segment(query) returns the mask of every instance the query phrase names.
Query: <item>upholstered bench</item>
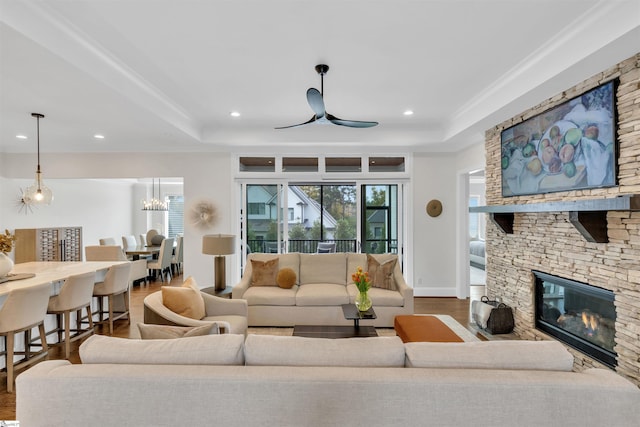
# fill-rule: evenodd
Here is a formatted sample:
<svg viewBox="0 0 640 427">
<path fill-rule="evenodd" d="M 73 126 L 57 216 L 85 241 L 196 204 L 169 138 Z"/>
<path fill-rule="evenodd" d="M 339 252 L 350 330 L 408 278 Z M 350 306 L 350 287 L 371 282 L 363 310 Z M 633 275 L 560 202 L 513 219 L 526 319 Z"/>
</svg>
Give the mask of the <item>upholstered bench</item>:
<svg viewBox="0 0 640 427">
<path fill-rule="evenodd" d="M 404 343 L 411 342 L 464 342 L 465 340 L 461 337 L 442 321 L 438 317 L 430 315 L 397 315 L 394 320 L 394 328 L 397 335 L 401 338 Z"/>
</svg>

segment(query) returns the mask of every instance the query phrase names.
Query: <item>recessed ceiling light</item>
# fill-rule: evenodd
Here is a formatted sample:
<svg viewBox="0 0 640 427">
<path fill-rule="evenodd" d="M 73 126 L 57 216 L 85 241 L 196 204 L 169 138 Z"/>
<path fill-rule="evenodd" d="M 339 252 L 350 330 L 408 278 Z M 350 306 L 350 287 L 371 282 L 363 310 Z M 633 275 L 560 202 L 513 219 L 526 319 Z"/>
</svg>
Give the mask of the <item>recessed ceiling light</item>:
<svg viewBox="0 0 640 427">
<path fill-rule="evenodd" d="M 104 139 L 105 137 L 104 135 L 100 134 L 95 134 L 94 137 L 96 139 Z"/>
<path fill-rule="evenodd" d="M 27 136 L 22 134 L 18 134 L 17 136 L 16 134 L 16 138 L 19 139 L 23 139 L 23 140 L 27 139 Z"/>
<path fill-rule="evenodd" d="M 406 116 L 410 116 L 414 114 L 415 113 L 411 110 L 407 110 L 402 113 Z"/>
<path fill-rule="evenodd" d="M 240 117 L 240 113 L 237 111 L 232 111 L 231 113 L 230 111 L 230 116 L 235 117 Z"/>
</svg>

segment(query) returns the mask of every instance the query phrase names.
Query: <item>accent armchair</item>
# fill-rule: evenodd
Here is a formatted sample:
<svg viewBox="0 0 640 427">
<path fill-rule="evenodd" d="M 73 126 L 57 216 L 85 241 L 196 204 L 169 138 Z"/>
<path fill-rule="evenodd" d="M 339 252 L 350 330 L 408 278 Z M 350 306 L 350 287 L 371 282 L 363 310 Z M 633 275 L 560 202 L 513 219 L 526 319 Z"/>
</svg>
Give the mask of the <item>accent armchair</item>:
<svg viewBox="0 0 640 427">
<path fill-rule="evenodd" d="M 248 324 L 248 308 L 246 300 L 239 299 L 235 300 L 217 297 L 203 292 L 201 292 L 205 305 L 205 317 L 199 320 L 180 315 L 172 311 L 163 304 L 162 291 L 157 291 L 147 296 L 144 300 L 144 323 L 151 324 L 159 324 L 177 326 L 200 326 L 210 324 L 214 322 L 218 323 L 221 329 L 221 333 L 241 334 L 246 335 Z"/>
</svg>

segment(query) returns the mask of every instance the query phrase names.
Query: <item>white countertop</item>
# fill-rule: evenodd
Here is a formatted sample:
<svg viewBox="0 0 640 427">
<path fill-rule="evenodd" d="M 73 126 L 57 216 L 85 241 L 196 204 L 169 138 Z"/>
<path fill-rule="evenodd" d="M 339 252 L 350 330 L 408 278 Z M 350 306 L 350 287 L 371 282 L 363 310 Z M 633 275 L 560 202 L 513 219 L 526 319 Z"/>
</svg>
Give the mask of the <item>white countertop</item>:
<svg viewBox="0 0 640 427">
<path fill-rule="evenodd" d="M 32 273 L 36 275 L 31 278 L 10 281 L 0 284 L 0 296 L 5 296 L 13 289 L 18 289 L 38 285 L 44 283 L 52 283 L 52 288 L 55 283 L 64 281 L 69 276 L 91 272 L 99 272 L 107 269 L 113 265 L 121 264 L 129 261 L 96 261 L 74 262 L 32 262 L 16 264 L 10 274 Z"/>
</svg>

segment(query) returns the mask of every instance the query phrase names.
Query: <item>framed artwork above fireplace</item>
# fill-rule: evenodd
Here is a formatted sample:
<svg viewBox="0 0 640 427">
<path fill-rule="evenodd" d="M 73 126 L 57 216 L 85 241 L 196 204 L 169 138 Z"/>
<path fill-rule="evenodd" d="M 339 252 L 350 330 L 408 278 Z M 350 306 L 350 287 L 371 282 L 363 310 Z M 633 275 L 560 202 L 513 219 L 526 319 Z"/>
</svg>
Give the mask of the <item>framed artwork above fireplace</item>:
<svg viewBox="0 0 640 427">
<path fill-rule="evenodd" d="M 502 193 L 503 197 L 592 188 L 616 186 L 616 166 L 617 161 L 615 92 L 618 80 L 612 80 L 501 132 L 501 153 Z"/>
</svg>

